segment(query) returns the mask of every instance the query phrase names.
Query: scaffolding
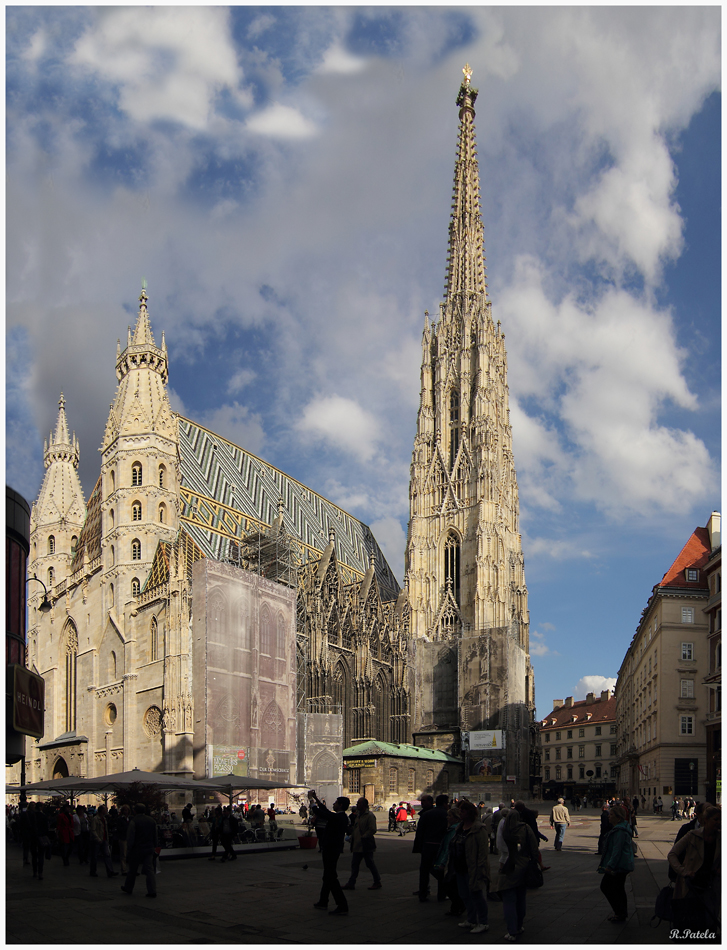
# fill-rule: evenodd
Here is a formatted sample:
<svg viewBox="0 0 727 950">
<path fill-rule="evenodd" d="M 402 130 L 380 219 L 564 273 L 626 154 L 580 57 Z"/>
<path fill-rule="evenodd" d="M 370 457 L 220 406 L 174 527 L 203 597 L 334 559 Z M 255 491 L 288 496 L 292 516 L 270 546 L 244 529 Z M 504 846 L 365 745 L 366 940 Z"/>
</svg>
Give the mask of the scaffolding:
<svg viewBox="0 0 727 950">
<path fill-rule="evenodd" d="M 227 560 L 237 566 L 255 573 L 270 580 L 297 590 L 298 582 L 298 569 L 300 565 L 300 555 L 298 546 L 281 523 L 276 523 L 270 528 L 258 528 L 241 537 L 239 542 L 229 540 Z"/>
</svg>

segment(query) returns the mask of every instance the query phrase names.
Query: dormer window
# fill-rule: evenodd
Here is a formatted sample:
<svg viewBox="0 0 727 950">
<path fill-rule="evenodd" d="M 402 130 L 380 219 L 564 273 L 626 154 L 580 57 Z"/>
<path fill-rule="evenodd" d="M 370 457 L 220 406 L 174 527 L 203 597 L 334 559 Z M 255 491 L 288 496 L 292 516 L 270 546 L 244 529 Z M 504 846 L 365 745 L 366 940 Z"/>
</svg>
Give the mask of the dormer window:
<svg viewBox="0 0 727 950">
<path fill-rule="evenodd" d="M 699 570 L 694 568 L 687 568 L 685 572 L 686 576 L 686 580 L 689 582 L 695 582 L 699 581 Z"/>
</svg>

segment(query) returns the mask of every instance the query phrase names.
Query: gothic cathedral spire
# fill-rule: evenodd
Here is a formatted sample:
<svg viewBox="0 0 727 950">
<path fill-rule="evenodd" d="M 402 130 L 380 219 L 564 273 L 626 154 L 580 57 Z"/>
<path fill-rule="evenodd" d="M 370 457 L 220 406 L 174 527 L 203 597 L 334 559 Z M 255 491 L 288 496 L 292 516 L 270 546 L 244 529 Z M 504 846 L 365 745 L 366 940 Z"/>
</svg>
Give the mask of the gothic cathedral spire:
<svg viewBox="0 0 727 950">
<path fill-rule="evenodd" d="M 439 642 L 435 669 L 460 663 L 459 685 L 426 687 L 417 699 L 419 711 L 413 731 L 497 728 L 503 710 L 514 703 L 532 705 L 532 676 L 529 659 L 528 610 L 519 524 L 519 502 L 508 405 L 507 362 L 503 332 L 493 322 L 487 287 L 474 121 L 477 90 L 471 87 L 471 69 L 467 65 L 457 98 L 460 120 L 449 236 L 445 292 L 437 323 L 426 318 L 422 342 L 421 397 L 410 475 L 410 514 L 406 562 L 412 631 L 422 656 Z M 477 671 L 462 669 L 464 643 L 479 642 Z M 496 647 L 496 634 L 520 655 L 516 662 L 509 647 Z M 443 658 L 442 642 L 451 645 L 451 659 Z M 418 679 L 431 685 L 435 674 Z M 463 685 L 474 676 L 468 692 Z"/>
</svg>

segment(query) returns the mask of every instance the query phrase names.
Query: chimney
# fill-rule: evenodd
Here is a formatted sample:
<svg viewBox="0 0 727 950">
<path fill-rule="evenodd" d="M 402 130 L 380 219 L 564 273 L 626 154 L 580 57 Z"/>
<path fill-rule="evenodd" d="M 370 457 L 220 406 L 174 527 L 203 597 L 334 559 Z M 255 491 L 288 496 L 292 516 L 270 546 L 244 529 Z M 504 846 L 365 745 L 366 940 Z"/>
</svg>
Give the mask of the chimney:
<svg viewBox="0 0 727 950">
<path fill-rule="evenodd" d="M 567 707 L 572 707 L 574 703 L 574 701 L 573 696 L 570 696 L 565 699 L 564 706 Z"/>
<path fill-rule="evenodd" d="M 601 701 L 603 702 L 607 701 L 611 698 L 612 692 L 611 694 L 611 690 L 606 690 L 601 692 Z"/>
<path fill-rule="evenodd" d="M 586 704 L 589 705 L 593 704 L 595 700 L 594 699 L 594 693 L 592 692 L 588 692 L 586 698 Z"/>
<path fill-rule="evenodd" d="M 563 700 L 561 699 L 556 699 L 554 700 L 553 701 L 553 709 L 560 709 L 563 705 Z"/>
<path fill-rule="evenodd" d="M 711 549 L 713 552 L 721 543 L 721 516 L 719 512 L 713 511 L 710 517 L 707 527 L 710 539 Z"/>
</svg>

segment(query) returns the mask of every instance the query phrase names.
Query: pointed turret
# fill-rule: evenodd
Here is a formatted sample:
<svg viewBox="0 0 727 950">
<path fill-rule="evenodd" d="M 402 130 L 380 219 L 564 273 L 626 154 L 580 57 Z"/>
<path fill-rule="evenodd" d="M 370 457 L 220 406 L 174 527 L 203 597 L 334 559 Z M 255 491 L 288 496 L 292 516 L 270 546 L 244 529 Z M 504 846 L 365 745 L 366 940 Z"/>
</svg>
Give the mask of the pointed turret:
<svg viewBox="0 0 727 950">
<path fill-rule="evenodd" d="M 471 86 L 472 69 L 467 65 L 463 69 L 464 77 L 456 102 L 460 108 L 459 115 L 460 122 L 457 155 L 455 167 L 452 209 L 449 230 L 448 259 L 445 288 L 445 297 L 450 298 L 456 295 L 487 295 L 483 230 L 480 206 L 479 174 L 474 123 L 475 114 L 474 105 L 479 91 Z"/>
<path fill-rule="evenodd" d="M 36 574 L 50 588 L 65 578 L 69 572 L 75 545 L 86 517 L 86 504 L 78 473 L 80 453 L 76 435 L 69 436 L 64 397 L 61 393 L 56 426 L 44 448 L 44 463 L 46 471 L 39 494 L 32 508 L 31 519 L 31 556 L 29 564 L 29 575 Z"/>
</svg>

